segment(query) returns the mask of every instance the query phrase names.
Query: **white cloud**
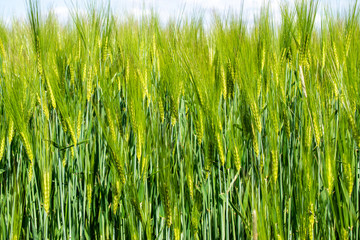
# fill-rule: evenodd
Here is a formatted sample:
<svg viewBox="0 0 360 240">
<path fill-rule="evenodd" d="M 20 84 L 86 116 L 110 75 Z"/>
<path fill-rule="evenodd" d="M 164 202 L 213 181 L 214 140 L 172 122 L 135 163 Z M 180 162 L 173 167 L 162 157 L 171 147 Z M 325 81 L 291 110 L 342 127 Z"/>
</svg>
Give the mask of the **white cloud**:
<svg viewBox="0 0 360 240">
<path fill-rule="evenodd" d="M 56 15 L 60 22 L 64 22 L 69 19 L 70 15 L 69 10 L 67 7 L 60 6 L 62 7 L 55 7 L 54 10 L 53 9 L 55 15 Z"/>
<path fill-rule="evenodd" d="M 150 9 L 139 8 L 137 7 L 133 7 L 129 12 L 130 16 L 131 15 L 137 19 L 141 19 L 143 17 L 149 16 L 151 13 Z"/>
<path fill-rule="evenodd" d="M 159 15 L 162 21 L 165 22 L 170 18 L 178 17 L 184 11 L 185 16 L 192 15 L 200 10 L 204 15 L 205 19 L 209 19 L 214 10 L 221 14 L 225 14 L 229 11 L 238 14 L 243 6 L 243 18 L 247 23 L 252 24 L 254 20 L 254 16 L 259 16 L 261 7 L 268 4 L 272 12 L 275 22 L 280 22 L 281 16 L 280 7 L 280 3 L 287 2 L 292 6 L 295 0 L 128 0 L 124 1 L 118 0 L 110 0 L 113 11 L 120 16 L 124 13 L 132 14 L 137 18 L 150 14 L 151 9 L 154 9 Z M 71 1 L 79 7 L 80 11 L 84 11 L 86 1 L 88 0 L 41 0 L 42 13 L 46 13 L 48 9 L 53 9 L 55 13 L 62 22 L 66 21 L 70 16 L 68 7 L 72 8 Z M 0 0 L 0 16 L 8 21 L 13 18 L 26 18 L 26 5 L 24 0 L 12 0 L 10 1 Z M 321 16 L 324 8 L 329 8 L 334 12 L 348 10 L 348 7 L 354 0 L 320 0 L 318 16 Z M 320 21 L 321 17 L 317 17 L 316 21 L 317 25 Z M 103 2 L 107 2 L 107 0 L 100 0 L 95 3 Z"/>
</svg>

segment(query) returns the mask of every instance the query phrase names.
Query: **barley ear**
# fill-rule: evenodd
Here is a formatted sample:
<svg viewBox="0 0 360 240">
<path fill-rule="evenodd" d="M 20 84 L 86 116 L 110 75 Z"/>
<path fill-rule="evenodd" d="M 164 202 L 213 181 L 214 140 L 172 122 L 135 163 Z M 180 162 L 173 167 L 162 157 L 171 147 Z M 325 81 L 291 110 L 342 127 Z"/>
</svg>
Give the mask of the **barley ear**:
<svg viewBox="0 0 360 240">
<path fill-rule="evenodd" d="M 238 148 L 236 144 L 234 144 L 233 155 L 234 164 L 237 172 L 240 171 L 241 167 L 241 161 L 239 152 Z"/>
<path fill-rule="evenodd" d="M 45 211 L 48 216 L 50 215 L 50 203 L 51 185 L 51 169 L 46 169 L 43 174 L 43 185 L 44 203 L 44 207 Z"/>
<path fill-rule="evenodd" d="M 5 136 L 0 136 L 0 162 L 1 162 L 5 149 Z"/>
<path fill-rule="evenodd" d="M 278 156 L 277 149 L 273 149 L 271 152 L 271 158 L 272 162 L 271 163 L 272 169 L 272 173 L 274 184 L 278 183 L 277 182 L 278 176 L 278 163 L 279 165 Z"/>
<path fill-rule="evenodd" d="M 76 147 L 77 141 L 75 133 L 69 117 L 64 121 L 66 121 L 67 127 L 69 130 L 71 138 L 75 147 Z"/>
<path fill-rule="evenodd" d="M 11 143 L 14 135 L 15 129 L 14 122 L 10 117 L 9 121 L 8 136 L 8 142 L 10 146 Z"/>
</svg>

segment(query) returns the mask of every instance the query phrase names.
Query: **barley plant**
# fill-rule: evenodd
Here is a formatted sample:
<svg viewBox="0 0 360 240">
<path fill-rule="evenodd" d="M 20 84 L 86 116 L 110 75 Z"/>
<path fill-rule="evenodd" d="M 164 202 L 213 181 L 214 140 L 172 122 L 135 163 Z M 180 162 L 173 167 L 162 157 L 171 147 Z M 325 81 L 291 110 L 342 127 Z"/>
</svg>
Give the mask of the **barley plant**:
<svg viewBox="0 0 360 240">
<path fill-rule="evenodd" d="M 245 21 L 241 13 L 214 14 L 208 23 L 201 14 L 170 20 L 164 24 L 155 12 L 140 18 L 115 14 L 108 3 L 89 2 L 85 12 L 70 7 L 71 17 L 67 23 L 60 22 L 52 11 L 43 15 L 36 0 L 28 0 L 26 20 L 15 20 L 10 24 L 0 21 L 0 239 L 360 239 L 360 193 L 360 38 L 360 12 L 356 1 L 345 13 L 337 14 L 325 10 L 319 19 L 319 1 L 296 1 L 294 6 L 281 3 L 281 21 L 275 21 L 269 7 L 263 7 L 251 24 Z"/>
</svg>

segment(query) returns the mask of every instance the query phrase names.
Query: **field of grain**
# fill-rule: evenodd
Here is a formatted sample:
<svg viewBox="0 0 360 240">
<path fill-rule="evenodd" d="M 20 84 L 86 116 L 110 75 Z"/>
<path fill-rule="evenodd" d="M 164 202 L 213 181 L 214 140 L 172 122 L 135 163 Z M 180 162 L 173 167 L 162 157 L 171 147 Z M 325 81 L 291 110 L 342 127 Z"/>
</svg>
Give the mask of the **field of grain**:
<svg viewBox="0 0 360 240">
<path fill-rule="evenodd" d="M 90 4 L 86 13 L 71 10 L 71 20 L 66 24 L 59 22 L 53 13 L 42 15 L 37 1 L 29 0 L 27 4 L 28 14 L 26 21 L 13 21 L 11 25 L 0 22 L 0 239 L 280 239 L 359 239 L 360 194 L 359 190 L 360 170 L 360 21 L 358 3 L 354 4 L 342 15 L 323 14 L 318 25 L 314 22 L 319 9 L 316 1 L 297 1 L 294 7 L 283 5 L 280 22 L 276 23 L 268 7 L 262 8 L 252 25 L 245 22 L 241 14 L 214 15 L 210 24 L 204 24 L 203 18 L 198 16 L 162 23 L 156 13 L 139 19 L 129 16 L 125 18 L 112 12 L 109 5 Z"/>
</svg>

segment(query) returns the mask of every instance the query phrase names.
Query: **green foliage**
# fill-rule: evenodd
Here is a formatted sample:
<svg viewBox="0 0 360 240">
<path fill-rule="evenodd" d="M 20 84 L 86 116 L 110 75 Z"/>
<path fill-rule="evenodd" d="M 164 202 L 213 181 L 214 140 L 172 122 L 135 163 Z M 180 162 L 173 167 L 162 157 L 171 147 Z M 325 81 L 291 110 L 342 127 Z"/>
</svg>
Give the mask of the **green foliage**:
<svg viewBox="0 0 360 240">
<path fill-rule="evenodd" d="M 280 25 L 274 23 L 269 7 L 264 7 L 252 25 L 246 24 L 241 15 L 228 14 L 225 18 L 215 14 L 211 25 L 205 29 L 203 16 L 184 19 L 163 24 L 155 13 L 138 20 L 130 16 L 123 18 L 111 12 L 111 5 L 97 5 L 95 1 L 89 3 L 87 12 L 71 11 L 72 22 L 59 23 L 54 14 L 42 15 L 37 1 L 28 0 L 28 20 L 7 26 L 0 22 L 0 239 L 267 239 L 359 239 L 360 86 L 360 41 L 357 37 L 360 33 L 359 9 L 356 1 L 349 11 L 337 18 L 328 13 L 321 20 L 321 27 L 315 24 L 319 1 L 297 1 L 294 8 L 282 4 Z"/>
</svg>

